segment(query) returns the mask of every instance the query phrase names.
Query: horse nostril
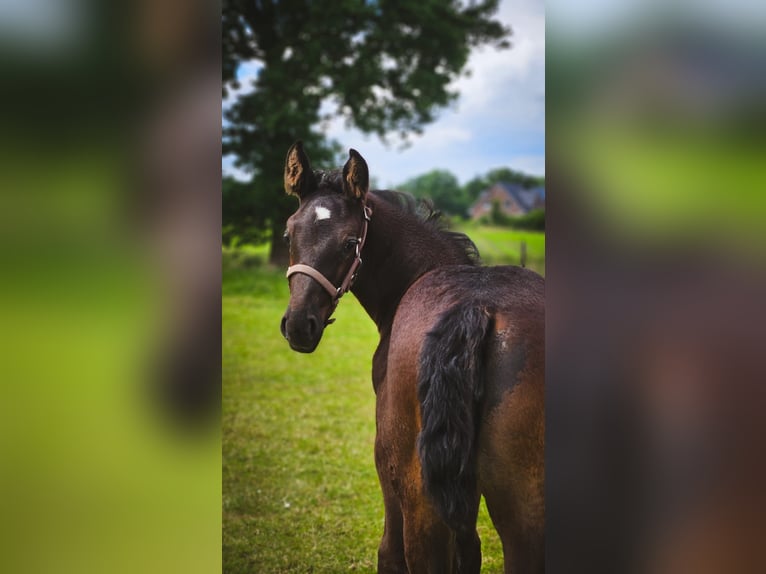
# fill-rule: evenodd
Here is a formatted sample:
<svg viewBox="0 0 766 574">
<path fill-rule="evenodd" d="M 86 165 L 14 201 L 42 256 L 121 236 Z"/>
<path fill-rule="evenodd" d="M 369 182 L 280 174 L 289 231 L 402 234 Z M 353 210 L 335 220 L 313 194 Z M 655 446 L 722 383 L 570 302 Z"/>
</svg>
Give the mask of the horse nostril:
<svg viewBox="0 0 766 574">
<path fill-rule="evenodd" d="M 286 328 L 286 319 L 287 321 L 286 315 L 282 318 L 281 322 L 280 329 L 282 335 L 285 339 L 289 338 L 287 337 Z"/>
<path fill-rule="evenodd" d="M 307 319 L 308 325 L 308 330 L 309 334 L 312 338 L 316 335 L 318 327 L 318 323 L 315 317 L 310 315 Z"/>
</svg>

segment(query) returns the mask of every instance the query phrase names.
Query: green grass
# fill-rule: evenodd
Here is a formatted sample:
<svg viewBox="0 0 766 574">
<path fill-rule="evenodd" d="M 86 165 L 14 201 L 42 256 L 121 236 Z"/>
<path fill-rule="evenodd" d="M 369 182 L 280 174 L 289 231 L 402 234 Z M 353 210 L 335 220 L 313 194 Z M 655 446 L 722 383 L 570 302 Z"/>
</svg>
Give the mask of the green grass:
<svg viewBox="0 0 766 574">
<path fill-rule="evenodd" d="M 371 381 L 371 358 L 378 341 L 377 329 L 351 294 L 343 298 L 336 312 L 337 322 L 327 329 L 316 353 L 304 355 L 291 351 L 279 332 L 279 322 L 289 300 L 284 270 L 274 270 L 262 264 L 268 254 L 262 247 L 224 251 L 223 291 L 223 568 L 226 573 L 263 572 L 375 572 L 378 543 L 383 531 L 384 508 L 374 464 L 375 398 Z M 502 572 L 502 552 L 500 543 L 482 504 L 479 525 L 483 554 L 483 572 Z M 492 242 L 527 237 L 529 253 L 543 253 L 543 236 L 506 230 L 478 228 L 469 231 L 476 242 L 488 247 Z M 513 253 L 512 246 L 499 246 L 489 252 L 499 259 Z"/>
<path fill-rule="evenodd" d="M 227 274 L 224 284 L 223 315 L 223 369 L 224 385 L 223 464 L 224 572 L 337 572 L 351 569 L 374 570 L 375 550 L 383 516 L 373 459 L 374 421 L 374 396 L 369 379 L 369 363 L 376 337 L 375 328 L 351 296 L 337 309 L 338 324 L 328 330 L 316 355 L 301 355 L 290 350 L 278 331 L 279 322 L 287 302 L 287 287 L 282 273 L 259 269 Z M 243 293 L 252 284 L 252 294 Z"/>
<path fill-rule="evenodd" d="M 452 229 L 466 234 L 474 241 L 482 258 L 483 263 L 487 265 L 497 265 L 506 264 L 519 265 L 521 256 L 521 242 L 527 242 L 527 261 L 526 266 L 544 275 L 545 265 L 545 236 L 544 232 L 524 231 L 519 231 L 508 228 L 480 225 L 473 222 L 455 224 Z"/>
</svg>

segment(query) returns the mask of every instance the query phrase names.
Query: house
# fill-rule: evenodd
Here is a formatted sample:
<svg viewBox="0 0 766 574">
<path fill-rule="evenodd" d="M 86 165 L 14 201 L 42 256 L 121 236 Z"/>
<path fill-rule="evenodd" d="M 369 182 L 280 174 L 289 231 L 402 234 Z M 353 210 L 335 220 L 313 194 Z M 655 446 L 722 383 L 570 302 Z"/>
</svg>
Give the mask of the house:
<svg viewBox="0 0 766 574">
<path fill-rule="evenodd" d="M 494 203 L 498 204 L 503 214 L 510 216 L 519 216 L 524 215 L 535 209 L 544 209 L 545 199 L 545 191 L 544 187 L 525 189 L 520 184 L 500 182 L 493 185 L 481 193 L 475 203 L 468 209 L 472 219 L 477 219 L 490 215 Z"/>
</svg>

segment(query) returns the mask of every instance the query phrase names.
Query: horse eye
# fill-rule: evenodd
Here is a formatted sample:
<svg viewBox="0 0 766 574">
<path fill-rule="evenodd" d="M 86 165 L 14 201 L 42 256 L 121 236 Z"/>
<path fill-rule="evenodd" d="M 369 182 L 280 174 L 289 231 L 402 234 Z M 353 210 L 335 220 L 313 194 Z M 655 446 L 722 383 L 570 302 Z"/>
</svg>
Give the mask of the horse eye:
<svg viewBox="0 0 766 574">
<path fill-rule="evenodd" d="M 289 247 L 290 243 L 290 239 L 289 234 L 286 230 L 283 235 L 283 240 Z"/>
<path fill-rule="evenodd" d="M 344 245 L 344 249 L 348 251 L 349 251 L 353 250 L 356 246 L 358 242 L 357 238 L 353 238 L 347 240 Z"/>
</svg>

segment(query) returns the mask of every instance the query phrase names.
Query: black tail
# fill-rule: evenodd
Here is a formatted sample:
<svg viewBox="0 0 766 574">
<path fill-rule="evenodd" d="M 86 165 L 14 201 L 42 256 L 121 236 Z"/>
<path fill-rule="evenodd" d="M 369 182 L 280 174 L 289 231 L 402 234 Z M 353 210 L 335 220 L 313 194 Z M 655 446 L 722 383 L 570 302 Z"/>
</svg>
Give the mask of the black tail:
<svg viewBox="0 0 766 574">
<path fill-rule="evenodd" d="M 418 396 L 421 410 L 422 428 L 419 438 L 418 447 L 425 487 L 441 516 L 450 527 L 458 531 L 474 527 L 478 505 L 475 444 L 478 428 L 478 411 L 484 391 L 483 355 L 484 343 L 491 321 L 490 313 L 485 309 L 459 304 L 443 314 L 432 331 L 427 336 L 419 359 Z"/>
</svg>

